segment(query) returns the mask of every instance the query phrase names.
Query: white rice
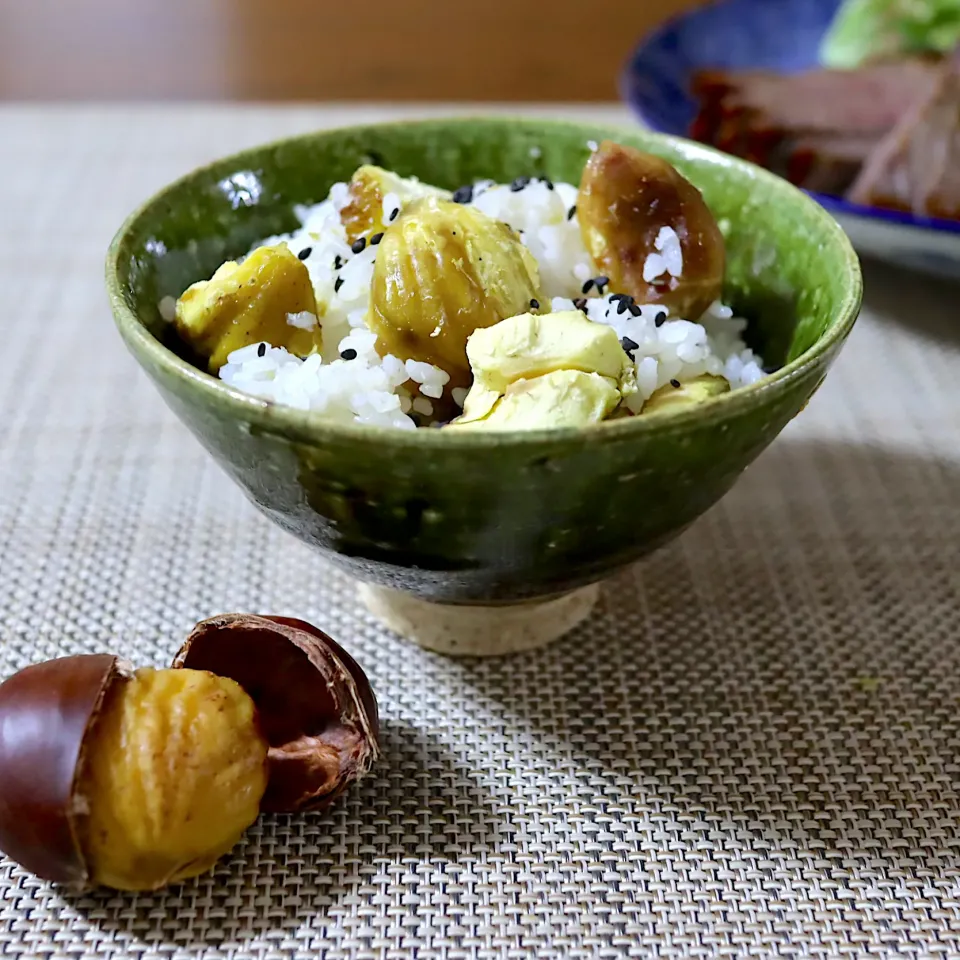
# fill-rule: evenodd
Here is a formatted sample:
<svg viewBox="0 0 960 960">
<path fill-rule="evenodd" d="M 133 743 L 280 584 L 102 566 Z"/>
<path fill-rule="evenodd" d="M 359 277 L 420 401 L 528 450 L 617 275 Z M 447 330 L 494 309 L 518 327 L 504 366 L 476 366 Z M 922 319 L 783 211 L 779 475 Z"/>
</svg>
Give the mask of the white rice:
<svg viewBox="0 0 960 960">
<path fill-rule="evenodd" d="M 158 308 L 161 318 L 167 322 L 171 322 L 175 319 L 176 313 L 176 298 L 169 296 L 165 296 L 158 302 Z"/>
<path fill-rule="evenodd" d="M 314 206 L 295 208 L 302 227 L 293 233 L 264 239 L 263 244 L 285 242 L 297 255 L 310 248 L 304 259 L 316 292 L 322 330 L 323 354 L 302 360 L 274 346 L 254 344 L 232 353 L 218 375 L 233 387 L 280 404 L 321 412 L 332 420 L 408 429 L 431 422 L 435 400 L 442 398 L 450 377 L 435 365 L 390 356 L 379 357 L 375 335 L 365 324 L 377 245 L 367 244 L 360 253 L 352 253 L 338 214 L 349 198 L 348 184 L 337 183 L 326 200 Z M 670 315 L 660 306 L 641 306 L 637 315 L 612 295 L 601 295 L 593 285 L 584 308 L 590 319 L 613 327 L 635 360 L 639 392 L 625 401 L 632 412 L 639 412 L 649 395 L 672 380 L 683 381 L 706 373 L 726 377 L 733 389 L 754 382 L 764 376 L 761 360 L 746 347 L 741 336 L 747 322 L 733 317 L 730 308 L 715 303 L 698 324 Z M 533 178 L 520 189 L 485 181 L 475 184 L 472 203 L 483 212 L 512 226 L 539 263 L 543 289 L 555 311 L 575 309 L 585 282 L 599 273 L 583 244 L 575 210 L 577 187 Z M 671 227 L 662 228 L 643 271 L 645 280 L 682 276 L 683 261 L 679 238 Z M 403 207 L 397 194 L 387 194 L 383 203 L 385 220 Z M 310 329 L 318 319 L 307 313 L 287 317 L 290 323 Z M 450 395 L 462 407 L 465 390 L 455 388 Z"/>
<path fill-rule="evenodd" d="M 683 261 L 681 244 L 679 238 L 674 229 L 668 226 L 663 226 L 660 230 L 654 242 L 655 253 L 650 254 L 644 263 L 643 278 L 646 283 L 652 283 L 665 275 L 677 278 L 681 277 L 683 272 Z"/>
<path fill-rule="evenodd" d="M 299 311 L 301 312 L 287 314 L 286 320 L 289 325 L 302 329 L 310 330 L 317 326 L 318 320 L 317 316 L 309 311 Z"/>
</svg>

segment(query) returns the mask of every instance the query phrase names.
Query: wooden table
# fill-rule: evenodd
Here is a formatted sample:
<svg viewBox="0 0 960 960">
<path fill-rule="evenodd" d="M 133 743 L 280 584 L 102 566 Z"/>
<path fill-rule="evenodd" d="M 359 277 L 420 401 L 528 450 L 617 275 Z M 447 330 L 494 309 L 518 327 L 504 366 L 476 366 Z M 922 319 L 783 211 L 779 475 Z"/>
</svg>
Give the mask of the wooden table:
<svg viewBox="0 0 960 960">
<path fill-rule="evenodd" d="M 486 0 L 480 5 L 447 0 L 211 0 L 0 0 L 0 99 L 60 99 L 354 100 L 595 101 L 615 98 L 618 73 L 631 47 L 653 24 L 699 0 Z"/>
</svg>

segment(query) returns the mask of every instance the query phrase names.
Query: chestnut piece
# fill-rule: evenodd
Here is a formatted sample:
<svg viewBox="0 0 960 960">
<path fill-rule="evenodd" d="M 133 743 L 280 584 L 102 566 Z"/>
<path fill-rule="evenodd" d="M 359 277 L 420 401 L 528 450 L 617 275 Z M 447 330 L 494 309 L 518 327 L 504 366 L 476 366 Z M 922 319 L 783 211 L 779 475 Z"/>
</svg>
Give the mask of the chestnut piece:
<svg viewBox="0 0 960 960">
<path fill-rule="evenodd" d="M 379 726 L 377 706 L 369 681 L 357 663 L 333 640 L 311 624 L 292 618 L 246 614 L 226 614 L 203 621 L 195 627 L 174 660 L 174 667 L 208 671 L 236 681 L 255 702 L 262 730 L 269 744 L 269 783 L 260 808 L 266 812 L 297 812 L 325 808 L 352 783 L 365 775 L 379 756 Z"/>
<path fill-rule="evenodd" d="M 291 811 L 324 807 L 367 772 L 378 755 L 378 709 L 368 680 L 353 659 L 321 631 L 299 620 L 233 614 L 198 623 L 171 669 L 138 669 L 112 655 L 70 656 L 29 666 L 0 684 L 0 851 L 40 878 L 79 888 L 101 885 L 123 890 L 153 890 L 206 872 L 233 846 L 262 810 Z"/>
<path fill-rule="evenodd" d="M 724 237 L 699 190 L 664 159 L 609 141 L 603 141 L 584 167 L 576 206 L 584 243 L 600 271 L 608 278 L 611 291 L 632 295 L 641 304 L 663 304 L 677 317 L 695 322 L 722 293 L 726 259 Z M 665 273 L 655 279 L 646 273 L 647 259 L 658 250 L 662 229 L 669 227 L 677 234 L 683 259 L 682 275 L 678 277 Z"/>
<path fill-rule="evenodd" d="M 26 667 L 0 685 L 0 850 L 42 879 L 82 887 L 90 877 L 80 842 L 77 819 L 85 812 L 75 792 L 87 734 L 112 684 L 130 671 L 125 663 L 110 655 L 89 655 L 60 658 Z"/>
<path fill-rule="evenodd" d="M 233 846 L 258 815 L 268 776 L 267 741 L 260 730 L 253 701 L 234 681 L 201 671 L 138 669 L 108 654 L 55 659 L 25 668 L 0 685 L 0 850 L 39 877 L 78 888 L 101 885 L 123 890 L 151 890 L 204 873 Z"/>
</svg>

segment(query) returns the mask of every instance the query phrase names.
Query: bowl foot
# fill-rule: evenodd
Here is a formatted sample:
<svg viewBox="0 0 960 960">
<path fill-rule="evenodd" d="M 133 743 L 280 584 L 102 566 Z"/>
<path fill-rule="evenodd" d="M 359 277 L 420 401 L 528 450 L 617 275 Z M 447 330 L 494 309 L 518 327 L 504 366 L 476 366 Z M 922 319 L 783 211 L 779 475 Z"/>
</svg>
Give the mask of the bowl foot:
<svg viewBox="0 0 960 960">
<path fill-rule="evenodd" d="M 531 650 L 547 645 L 568 632 L 589 616 L 599 596 L 600 584 L 594 584 L 546 601 L 498 606 L 445 605 L 424 601 L 392 589 L 361 583 L 358 595 L 368 611 L 389 629 L 429 650 L 453 656 L 496 656 Z"/>
</svg>

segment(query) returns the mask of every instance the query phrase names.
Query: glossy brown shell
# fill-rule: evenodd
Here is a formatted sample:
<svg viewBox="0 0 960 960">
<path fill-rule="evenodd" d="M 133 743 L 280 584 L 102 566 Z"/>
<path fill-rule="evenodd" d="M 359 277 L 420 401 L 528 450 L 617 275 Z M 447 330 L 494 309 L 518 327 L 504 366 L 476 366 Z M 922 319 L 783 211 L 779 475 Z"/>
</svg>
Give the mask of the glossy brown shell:
<svg viewBox="0 0 960 960">
<path fill-rule="evenodd" d="M 59 883 L 82 886 L 88 882 L 88 873 L 75 822 L 84 812 L 83 802 L 76 794 L 85 740 L 110 686 L 121 676 L 120 661 L 112 655 L 88 655 L 55 659 L 27 667 L 0 684 L 0 850 L 38 877 Z"/>
<path fill-rule="evenodd" d="M 370 683 L 361 668 L 336 642 L 311 624 L 291 618 L 227 613 L 201 622 L 195 627 L 174 660 L 174 667 L 204 670 L 235 680 L 250 696 L 257 707 L 260 723 L 269 744 L 270 780 L 260 808 L 268 812 L 295 812 L 320 809 L 332 803 L 349 785 L 366 774 L 379 755 L 378 741 L 379 727 L 377 705 Z"/>
</svg>

